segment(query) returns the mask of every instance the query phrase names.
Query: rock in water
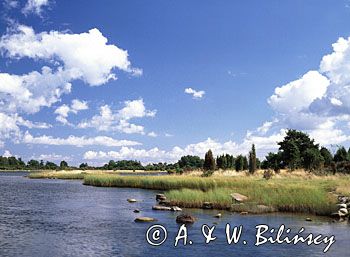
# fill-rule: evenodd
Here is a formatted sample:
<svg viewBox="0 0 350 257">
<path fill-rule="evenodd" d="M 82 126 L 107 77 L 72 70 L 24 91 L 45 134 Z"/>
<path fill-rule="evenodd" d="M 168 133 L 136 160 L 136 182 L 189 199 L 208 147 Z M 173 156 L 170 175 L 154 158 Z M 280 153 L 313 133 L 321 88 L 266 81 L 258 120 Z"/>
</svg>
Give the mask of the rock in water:
<svg viewBox="0 0 350 257">
<path fill-rule="evenodd" d="M 248 200 L 248 197 L 244 195 L 238 193 L 235 193 L 231 194 L 231 196 L 233 201 L 238 202 L 240 203 Z"/>
<path fill-rule="evenodd" d="M 305 221 L 311 222 L 312 220 L 312 219 L 308 217 L 308 218 L 305 219 Z"/>
<path fill-rule="evenodd" d="M 139 217 L 134 220 L 136 222 L 151 222 L 158 221 L 156 219 L 148 217 Z"/>
<path fill-rule="evenodd" d="M 204 209 L 213 209 L 213 204 L 209 202 L 203 202 L 202 207 Z"/>
<path fill-rule="evenodd" d="M 221 215 L 223 214 L 219 213 L 213 216 L 216 218 L 221 218 L 223 216 Z"/>
<path fill-rule="evenodd" d="M 342 208 L 347 208 L 347 204 L 337 204 L 340 210 Z"/>
<path fill-rule="evenodd" d="M 176 217 L 176 222 L 182 224 L 191 224 L 195 222 L 196 220 L 196 218 L 188 214 L 181 214 Z"/>
<path fill-rule="evenodd" d="M 171 207 L 162 206 L 156 205 L 152 207 L 152 210 L 156 210 L 167 211 L 171 211 Z"/>
<path fill-rule="evenodd" d="M 138 209 L 136 209 L 132 212 L 136 213 L 140 213 L 140 210 Z"/>
<path fill-rule="evenodd" d="M 160 200 L 159 203 L 159 205 L 169 206 L 170 205 L 170 201 L 168 200 Z"/>
<path fill-rule="evenodd" d="M 134 203 L 138 201 L 137 200 L 132 198 L 126 200 L 130 203 Z"/>
<path fill-rule="evenodd" d="M 156 200 L 159 201 L 165 201 L 166 200 L 166 196 L 163 194 L 157 194 L 156 196 Z"/>
<path fill-rule="evenodd" d="M 178 211 L 182 211 L 182 209 L 177 206 L 172 206 L 171 209 L 171 211 L 175 211 L 173 212 Z"/>
<path fill-rule="evenodd" d="M 347 209 L 346 208 L 342 208 L 338 210 L 338 213 L 340 217 L 344 217 L 348 215 L 349 214 Z"/>
</svg>

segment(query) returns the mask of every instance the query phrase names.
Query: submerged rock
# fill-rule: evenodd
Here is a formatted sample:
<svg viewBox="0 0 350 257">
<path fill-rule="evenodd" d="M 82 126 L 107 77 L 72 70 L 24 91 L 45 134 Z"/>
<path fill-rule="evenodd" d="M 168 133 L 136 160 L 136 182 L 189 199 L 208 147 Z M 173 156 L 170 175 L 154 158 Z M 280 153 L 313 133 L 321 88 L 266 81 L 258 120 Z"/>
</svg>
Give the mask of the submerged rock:
<svg viewBox="0 0 350 257">
<path fill-rule="evenodd" d="M 136 209 L 132 212 L 136 213 L 140 213 L 140 210 L 138 209 Z"/>
<path fill-rule="evenodd" d="M 169 211 L 171 211 L 171 207 L 156 205 L 152 207 L 152 210 Z"/>
<path fill-rule="evenodd" d="M 157 221 L 156 219 L 149 217 L 139 217 L 134 220 L 136 222 L 152 222 Z"/>
<path fill-rule="evenodd" d="M 176 217 L 176 222 L 182 224 L 191 224 L 195 222 L 196 220 L 196 218 L 195 217 L 188 214 L 181 214 Z"/>
<path fill-rule="evenodd" d="M 130 203 L 134 203 L 138 201 L 137 200 L 132 198 L 126 200 Z"/>
<path fill-rule="evenodd" d="M 235 193 L 231 194 L 231 196 L 233 201 L 238 202 L 240 203 L 248 200 L 248 197 L 244 195 L 238 193 Z"/>
</svg>

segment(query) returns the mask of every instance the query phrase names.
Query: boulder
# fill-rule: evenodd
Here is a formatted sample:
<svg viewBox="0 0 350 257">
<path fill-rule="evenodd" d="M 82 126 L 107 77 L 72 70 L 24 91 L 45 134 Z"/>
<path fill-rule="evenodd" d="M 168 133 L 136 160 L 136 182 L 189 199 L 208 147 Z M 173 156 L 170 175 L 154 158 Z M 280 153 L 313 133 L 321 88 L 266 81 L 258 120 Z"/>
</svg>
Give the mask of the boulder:
<svg viewBox="0 0 350 257">
<path fill-rule="evenodd" d="M 132 198 L 126 200 L 130 203 L 134 203 L 138 201 L 137 200 Z"/>
<path fill-rule="evenodd" d="M 342 204 L 338 204 L 336 205 L 340 208 L 338 209 L 345 208 L 347 209 L 348 207 L 347 208 L 347 204 L 344 203 Z"/>
<path fill-rule="evenodd" d="M 168 200 L 161 200 L 157 203 L 160 205 L 168 206 L 172 203 Z"/>
<path fill-rule="evenodd" d="M 221 218 L 222 216 L 222 214 L 221 213 L 217 213 L 217 214 L 213 216 L 216 218 Z"/>
<path fill-rule="evenodd" d="M 248 212 L 244 211 L 240 212 L 240 215 L 248 215 Z"/>
<path fill-rule="evenodd" d="M 232 200 L 235 202 L 241 203 L 248 200 L 248 197 L 244 195 L 237 193 L 233 193 L 232 195 L 231 193 Z"/>
<path fill-rule="evenodd" d="M 158 201 L 162 201 L 166 200 L 166 196 L 163 194 L 157 194 L 156 197 L 157 202 Z"/>
<path fill-rule="evenodd" d="M 174 212 L 178 211 L 182 211 L 182 209 L 177 206 L 172 206 L 171 209 L 171 211 L 175 211 Z"/>
<path fill-rule="evenodd" d="M 350 198 L 345 196 L 338 196 L 338 202 L 341 204 L 345 204 L 350 202 Z"/>
<path fill-rule="evenodd" d="M 191 224 L 195 222 L 196 220 L 196 218 L 195 217 L 188 214 L 181 214 L 176 217 L 176 222 L 182 224 Z"/>
<path fill-rule="evenodd" d="M 156 219 L 149 217 L 139 217 L 134 220 L 136 222 L 152 222 L 157 221 Z"/>
<path fill-rule="evenodd" d="M 202 207 L 204 209 L 213 209 L 213 204 L 210 202 L 203 202 Z"/>
<path fill-rule="evenodd" d="M 338 210 L 339 215 L 340 217 L 344 217 L 348 215 L 349 214 L 347 209 L 346 208 L 342 208 Z"/>
<path fill-rule="evenodd" d="M 162 206 L 158 205 L 156 205 L 152 207 L 152 210 L 169 211 L 171 211 L 171 207 Z"/>
<path fill-rule="evenodd" d="M 304 220 L 310 222 L 312 221 L 312 219 L 308 217 Z"/>
</svg>

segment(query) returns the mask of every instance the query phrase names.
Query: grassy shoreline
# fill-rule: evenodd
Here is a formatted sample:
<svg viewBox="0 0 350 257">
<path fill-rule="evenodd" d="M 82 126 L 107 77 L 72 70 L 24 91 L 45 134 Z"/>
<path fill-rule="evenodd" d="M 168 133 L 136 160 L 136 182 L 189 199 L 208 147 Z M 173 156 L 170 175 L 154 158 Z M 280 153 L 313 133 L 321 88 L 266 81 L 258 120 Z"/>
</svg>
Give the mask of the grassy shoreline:
<svg viewBox="0 0 350 257">
<path fill-rule="evenodd" d="M 263 205 L 270 206 L 281 212 L 289 212 L 308 213 L 320 215 L 329 215 L 336 210 L 336 192 L 343 193 L 342 188 L 350 188 L 350 181 L 349 177 L 318 177 L 307 179 L 300 177 L 288 177 L 274 178 L 268 181 L 256 176 L 224 177 L 210 177 L 208 178 L 185 176 L 147 177 L 146 176 L 132 177 L 111 175 L 91 174 L 84 177 L 84 184 L 88 185 L 104 187 L 124 187 L 150 189 L 165 191 L 166 196 L 170 200 L 172 204 L 182 207 L 193 208 L 201 208 L 204 202 L 212 202 L 214 209 L 232 209 L 232 200 L 230 194 L 236 192 L 243 194 L 249 197 L 248 204 L 255 205 Z"/>
<path fill-rule="evenodd" d="M 214 209 L 225 209 L 233 211 L 238 211 L 242 207 L 234 208 L 230 194 L 236 192 L 250 197 L 245 206 L 251 206 L 264 205 L 270 207 L 279 212 L 308 213 L 319 215 L 329 215 L 335 211 L 338 194 L 350 196 L 350 176 L 315 176 L 305 172 L 285 173 L 274 176 L 271 180 L 266 180 L 262 178 L 261 174 L 250 176 L 243 173 L 219 173 L 211 177 L 200 177 L 196 172 L 189 175 L 147 176 L 147 173 L 140 173 L 146 175 L 130 176 L 120 176 L 124 172 L 106 171 L 95 171 L 84 172 L 78 171 L 38 172 L 29 174 L 29 178 L 82 179 L 84 185 L 103 187 L 123 187 L 149 189 L 164 191 L 171 204 L 181 207 L 192 208 L 201 208 L 204 202 L 212 202 Z"/>
</svg>

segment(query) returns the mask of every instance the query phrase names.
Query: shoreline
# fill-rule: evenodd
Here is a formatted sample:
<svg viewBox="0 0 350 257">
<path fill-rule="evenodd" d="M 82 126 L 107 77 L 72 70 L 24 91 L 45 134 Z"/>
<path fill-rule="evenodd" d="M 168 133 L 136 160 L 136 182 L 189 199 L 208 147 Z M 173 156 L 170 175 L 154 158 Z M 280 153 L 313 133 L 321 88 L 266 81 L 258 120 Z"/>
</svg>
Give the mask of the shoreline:
<svg viewBox="0 0 350 257">
<path fill-rule="evenodd" d="M 214 210 L 228 210 L 234 212 L 238 212 L 254 214 L 276 212 L 312 214 L 323 216 L 329 216 L 336 211 L 337 195 L 350 195 L 350 176 L 311 176 L 305 172 L 292 174 L 288 173 L 277 176 L 269 180 L 262 179 L 259 175 L 248 176 L 243 173 L 227 176 L 219 175 L 207 178 L 199 177 L 195 173 L 184 175 L 147 176 L 147 172 L 135 172 L 129 171 L 128 174 L 139 174 L 136 176 L 123 176 L 123 171 L 98 171 L 94 170 L 89 172 L 75 171 L 41 172 L 31 173 L 27 177 L 34 179 L 46 178 L 53 179 L 78 179 L 83 180 L 83 184 L 92 186 L 103 187 L 117 187 L 151 189 L 164 192 L 168 200 L 165 204 L 178 206 L 184 208 L 196 208 L 203 209 L 203 202 L 209 202 Z M 238 205 L 233 203 L 230 193 L 240 193 L 248 196 L 248 201 Z M 153 174 L 158 172 L 152 171 Z"/>
</svg>

